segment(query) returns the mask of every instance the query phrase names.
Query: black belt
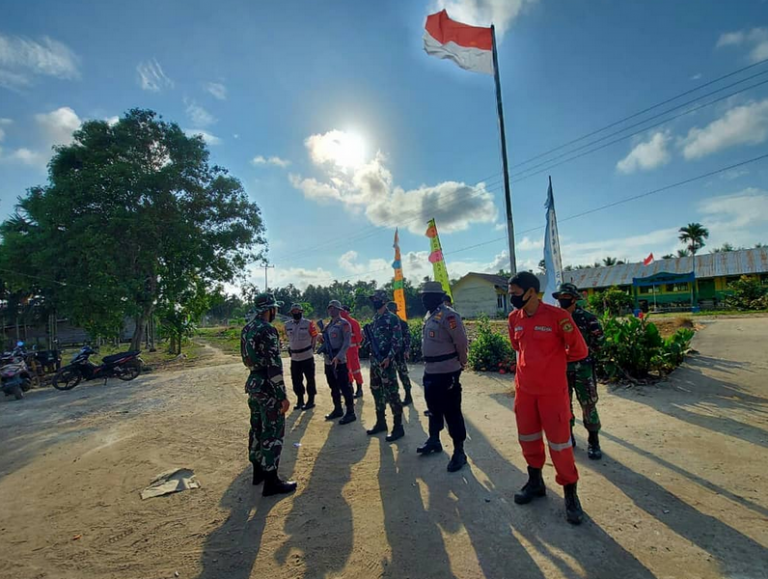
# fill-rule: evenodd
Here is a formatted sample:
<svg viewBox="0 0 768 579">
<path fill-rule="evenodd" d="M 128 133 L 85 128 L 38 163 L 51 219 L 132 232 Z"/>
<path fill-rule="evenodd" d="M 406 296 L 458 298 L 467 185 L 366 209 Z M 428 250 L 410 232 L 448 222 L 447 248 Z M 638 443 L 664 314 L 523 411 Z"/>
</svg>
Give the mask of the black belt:
<svg viewBox="0 0 768 579">
<path fill-rule="evenodd" d="M 311 345 L 302 349 L 296 350 L 288 349 L 290 355 L 295 354 L 306 352 L 312 349 L 312 345 Z"/>
<path fill-rule="evenodd" d="M 458 357 L 458 352 L 453 352 L 453 353 L 435 356 L 423 356 L 423 360 L 428 363 L 432 363 L 441 362 L 453 359 Z"/>
</svg>

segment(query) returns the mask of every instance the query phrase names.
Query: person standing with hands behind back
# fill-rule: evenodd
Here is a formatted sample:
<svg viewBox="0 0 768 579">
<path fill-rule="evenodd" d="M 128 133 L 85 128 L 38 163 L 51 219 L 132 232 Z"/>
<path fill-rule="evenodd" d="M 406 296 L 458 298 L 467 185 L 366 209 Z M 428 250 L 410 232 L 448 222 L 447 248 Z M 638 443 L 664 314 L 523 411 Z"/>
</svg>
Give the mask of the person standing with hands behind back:
<svg viewBox="0 0 768 579">
<path fill-rule="evenodd" d="M 297 483 L 282 481 L 278 476 L 278 470 L 285 432 L 285 414 L 290 408 L 284 384 L 279 334 L 272 324 L 282 303 L 276 301 L 272 293 L 262 293 L 256 297 L 254 309 L 256 315 L 243 329 L 241 335 L 241 355 L 243 363 L 249 368 L 250 373 L 245 386 L 250 411 L 249 458 L 253 466 L 252 485 L 264 483 L 263 496 L 291 493 L 296 489 Z"/>
<path fill-rule="evenodd" d="M 509 279 L 508 289 L 511 303 L 516 309 L 509 316 L 509 332 L 512 346 L 517 353 L 514 408 L 519 439 L 528 467 L 529 480 L 514 499 L 517 504 L 525 504 L 546 494 L 542 473 L 545 457 L 542 429 L 546 435 L 552 461 L 555 467 L 557 483 L 564 486 L 566 517 L 571 524 L 580 524 L 583 519 L 583 511 L 577 493 L 578 472 L 576 468 L 570 433 L 571 410 L 566 371 L 568 361 L 583 360 L 588 354 L 587 346 L 568 311 L 539 302 L 540 283 L 531 272 L 521 272 Z"/>
</svg>

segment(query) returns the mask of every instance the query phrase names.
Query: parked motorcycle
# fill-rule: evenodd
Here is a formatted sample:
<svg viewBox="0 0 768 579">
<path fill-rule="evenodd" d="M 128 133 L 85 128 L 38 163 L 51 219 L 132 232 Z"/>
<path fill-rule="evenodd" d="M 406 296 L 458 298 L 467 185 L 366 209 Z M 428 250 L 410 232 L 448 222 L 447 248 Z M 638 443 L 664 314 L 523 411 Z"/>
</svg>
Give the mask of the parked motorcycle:
<svg viewBox="0 0 768 579">
<path fill-rule="evenodd" d="M 100 366 L 90 362 L 89 357 L 97 353 L 89 346 L 84 346 L 72 360 L 70 364 L 60 369 L 54 377 L 52 386 L 59 390 L 70 390 L 84 380 L 103 379 L 105 384 L 108 378 L 115 377 L 124 381 L 130 381 L 139 376 L 143 362 L 139 356 L 141 351 L 130 351 L 103 357 Z"/>
<path fill-rule="evenodd" d="M 3 355 L 0 359 L 0 388 L 6 396 L 13 395 L 17 401 L 24 397 L 24 392 L 28 391 L 31 387 L 32 381 L 32 377 L 28 367 L 24 360 L 24 353 L 17 348 L 13 353 Z"/>
</svg>

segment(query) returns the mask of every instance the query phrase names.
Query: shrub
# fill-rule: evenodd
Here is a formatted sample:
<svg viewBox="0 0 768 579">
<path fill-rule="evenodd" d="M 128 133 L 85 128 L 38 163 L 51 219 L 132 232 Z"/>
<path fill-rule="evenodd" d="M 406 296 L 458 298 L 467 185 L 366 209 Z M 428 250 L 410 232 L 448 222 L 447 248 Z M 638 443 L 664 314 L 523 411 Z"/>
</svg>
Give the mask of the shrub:
<svg viewBox="0 0 768 579">
<path fill-rule="evenodd" d="M 734 293 L 726 298 L 726 302 L 728 306 L 738 310 L 757 310 L 768 309 L 768 296 L 759 279 L 747 276 L 741 276 L 740 279 L 729 284 L 729 289 Z"/>
<path fill-rule="evenodd" d="M 653 366 L 661 373 L 669 373 L 680 365 L 684 361 L 685 357 L 690 351 L 690 343 L 695 334 L 694 330 L 687 328 L 680 328 L 672 335 L 665 339 L 662 345 L 661 350 L 654 358 L 652 362 Z"/>
<path fill-rule="evenodd" d="M 408 322 L 411 337 L 410 352 L 410 362 L 415 363 L 423 360 L 422 351 L 423 319 L 415 319 Z"/>
<path fill-rule="evenodd" d="M 511 345 L 507 336 L 493 331 L 488 316 L 482 316 L 477 323 L 477 338 L 469 345 L 468 364 L 475 371 L 496 370 L 501 367 L 511 367 L 514 354 Z"/>
<path fill-rule="evenodd" d="M 599 314 L 609 313 L 614 316 L 619 316 L 632 310 L 634 303 L 633 298 L 628 294 L 615 286 L 601 292 L 596 292 L 589 296 L 588 301 L 589 309 Z"/>
</svg>

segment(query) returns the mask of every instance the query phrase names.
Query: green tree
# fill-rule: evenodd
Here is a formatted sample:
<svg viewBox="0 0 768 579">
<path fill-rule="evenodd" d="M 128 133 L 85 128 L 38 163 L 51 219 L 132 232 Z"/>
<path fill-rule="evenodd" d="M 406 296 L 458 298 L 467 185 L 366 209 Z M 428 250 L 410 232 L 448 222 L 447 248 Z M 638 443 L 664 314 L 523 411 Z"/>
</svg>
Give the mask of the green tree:
<svg viewBox="0 0 768 579">
<path fill-rule="evenodd" d="M 731 244 L 727 242 L 720 246 L 722 247 L 711 249 L 711 253 L 715 254 L 716 253 L 723 253 L 736 251 L 736 248 Z"/>
<path fill-rule="evenodd" d="M 49 165 L 48 185 L 31 189 L 19 202 L 16 217 L 0 225 L 3 242 L 0 264 L 16 263 L 14 270 L 29 276 L 46 272 L 46 295 L 70 317 L 94 335 L 113 335 L 119 331 L 125 316 L 133 316 L 137 321 L 131 347 L 138 349 L 146 322 L 160 306 L 166 311 L 186 308 L 190 289 L 235 279 L 249 261 L 260 258 L 265 241 L 259 208 L 249 200 L 240 182 L 219 166 L 209 164 L 209 153 L 201 137 L 189 137 L 174 123 L 165 122 L 153 111 L 132 109 L 113 126 L 103 121 L 87 121 L 74 135 L 72 145 L 58 147 Z"/>
<path fill-rule="evenodd" d="M 677 252 L 677 258 L 688 257 L 690 254 L 688 250 L 686 249 L 678 249 Z"/>
<path fill-rule="evenodd" d="M 695 256 L 698 251 L 705 246 L 705 241 L 709 236 L 709 232 L 704 226 L 699 223 L 689 223 L 688 225 L 679 229 L 679 240 L 685 245 L 687 250 L 691 255 Z"/>
<path fill-rule="evenodd" d="M 618 264 L 618 260 L 617 258 L 608 256 L 608 257 L 603 258 L 602 262 L 604 266 L 609 267 L 613 266 Z"/>
</svg>

